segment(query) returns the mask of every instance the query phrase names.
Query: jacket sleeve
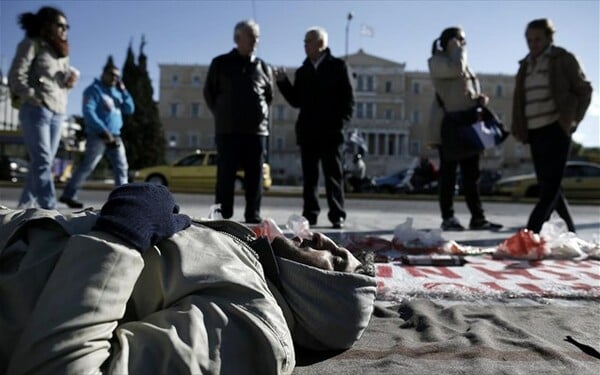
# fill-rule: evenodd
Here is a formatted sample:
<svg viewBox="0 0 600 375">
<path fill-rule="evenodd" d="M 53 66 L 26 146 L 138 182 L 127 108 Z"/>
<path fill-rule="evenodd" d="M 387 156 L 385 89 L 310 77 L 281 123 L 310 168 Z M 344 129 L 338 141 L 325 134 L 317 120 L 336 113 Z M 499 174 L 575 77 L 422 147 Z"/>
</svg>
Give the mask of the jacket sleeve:
<svg viewBox="0 0 600 375">
<path fill-rule="evenodd" d="M 29 78 L 30 68 L 35 58 L 36 52 L 35 42 L 32 39 L 26 38 L 18 44 L 15 56 L 12 62 L 9 72 L 8 79 L 11 90 L 24 100 L 35 97 L 35 89 L 29 86 Z"/>
<path fill-rule="evenodd" d="M 349 72 L 346 63 L 342 61 L 342 72 L 340 92 L 342 106 L 341 109 L 342 111 L 341 116 L 344 121 L 350 121 L 353 115 L 355 103 L 354 93 L 350 78 Z"/>
<path fill-rule="evenodd" d="M 127 115 L 132 114 L 133 114 L 135 110 L 135 106 L 134 101 L 131 95 L 127 89 L 126 89 L 121 92 L 122 96 L 123 102 L 121 109 L 122 113 Z"/>
<path fill-rule="evenodd" d="M 215 109 L 216 101 L 216 97 L 218 94 L 218 62 L 214 58 L 210 65 L 205 84 L 203 91 L 205 101 L 209 109 L 214 113 Z"/>
<path fill-rule="evenodd" d="M 139 253 L 100 232 L 96 235 L 75 235 L 70 238 L 44 288 L 29 319 L 29 324 L 25 328 L 16 346 L 9 364 L 7 374 L 69 374 L 100 373 L 101 367 L 111 354 L 111 338 L 119 320 L 123 318 L 128 300 L 143 266 L 143 260 Z"/>
<path fill-rule="evenodd" d="M 466 53 L 463 47 L 455 46 L 451 44 L 448 53 L 448 58 L 436 58 L 436 55 L 430 59 L 430 73 L 433 78 L 437 78 L 439 79 L 460 77 L 466 69 L 467 65 Z"/>
<path fill-rule="evenodd" d="M 102 104 L 102 99 L 94 85 L 92 85 L 85 90 L 83 95 L 82 110 L 86 128 L 88 133 L 93 133 L 99 135 L 104 133 L 108 130 L 101 118 L 97 114 L 97 107 Z"/>
<path fill-rule="evenodd" d="M 290 105 L 295 108 L 299 108 L 300 104 L 299 93 L 297 88 L 298 80 L 298 69 L 295 74 L 295 82 L 293 86 L 287 77 L 283 80 L 277 80 L 277 85 L 281 93 Z"/>
<path fill-rule="evenodd" d="M 579 123 L 583 118 L 587 109 L 590 105 L 592 93 L 592 87 L 590 83 L 586 78 L 584 73 L 580 65 L 575 56 L 569 53 L 566 58 L 565 68 L 565 72 L 568 77 L 571 84 L 570 90 L 577 98 L 575 117 L 576 122 Z"/>
</svg>

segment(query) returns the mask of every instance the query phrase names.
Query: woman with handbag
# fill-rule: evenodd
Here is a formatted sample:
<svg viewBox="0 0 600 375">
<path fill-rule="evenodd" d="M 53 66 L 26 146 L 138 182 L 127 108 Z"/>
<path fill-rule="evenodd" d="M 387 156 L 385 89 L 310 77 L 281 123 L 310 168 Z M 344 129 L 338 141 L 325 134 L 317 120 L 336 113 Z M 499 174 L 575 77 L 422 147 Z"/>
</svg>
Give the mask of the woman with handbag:
<svg viewBox="0 0 600 375">
<path fill-rule="evenodd" d="M 430 144 L 438 148 L 440 160 L 440 187 L 439 200 L 442 217 L 441 228 L 446 231 L 450 230 L 459 231 L 465 229 L 454 215 L 453 200 L 455 189 L 457 167 L 460 166 L 466 203 L 471 215 L 469 228 L 475 230 L 499 230 L 503 225 L 490 222 L 485 217 L 478 188 L 480 151 L 454 147 L 453 141 L 446 130 L 452 131 L 448 122 L 449 114 L 468 110 L 478 105 L 486 106 L 489 98 L 480 92 L 479 81 L 467 65 L 465 32 L 459 27 L 451 27 L 444 30 L 434 42 L 432 48 L 432 56 L 428 61 L 430 76 L 436 92 L 436 100 L 433 104 L 430 119 Z"/>
<path fill-rule="evenodd" d="M 536 233 L 541 230 L 543 223 L 549 219 L 554 209 L 565 222 L 569 231 L 576 232 L 566 199 L 562 193 L 561 184 L 570 150 L 571 136 L 584 116 L 591 100 L 592 88 L 576 58 L 569 52 L 562 48 L 553 45 L 554 26 L 549 19 L 538 19 L 530 22 L 527 26 L 525 34 L 529 53 L 521 62 L 517 75 L 513 100 L 513 112 L 512 133 L 518 141 L 529 144 L 540 193 L 538 201 L 530 215 L 526 228 Z"/>
<path fill-rule="evenodd" d="M 9 83 L 14 106 L 16 101 L 20 102 L 19 117 L 24 143 L 29 157 L 30 165 L 19 203 L 20 208 L 40 207 L 46 209 L 54 209 L 56 205 L 55 188 L 52 173 L 52 166 L 60 143 L 61 129 L 66 111 L 68 90 L 74 86 L 77 80 L 77 74 L 72 71 L 69 65 L 69 47 L 67 39 L 68 24 L 65 14 L 54 7 L 43 7 L 36 13 L 24 13 L 19 16 L 20 27 L 25 31 L 25 37 L 18 45 L 9 73 Z"/>
</svg>

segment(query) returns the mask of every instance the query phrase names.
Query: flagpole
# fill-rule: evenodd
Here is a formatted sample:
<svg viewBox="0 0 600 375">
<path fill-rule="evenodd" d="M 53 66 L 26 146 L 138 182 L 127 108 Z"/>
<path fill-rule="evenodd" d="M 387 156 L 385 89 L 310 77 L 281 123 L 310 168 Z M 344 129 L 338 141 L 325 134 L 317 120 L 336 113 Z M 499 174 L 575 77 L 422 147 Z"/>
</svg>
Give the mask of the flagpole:
<svg viewBox="0 0 600 375">
<path fill-rule="evenodd" d="M 353 16 L 352 12 L 349 12 L 347 16 L 347 21 L 345 33 L 346 38 L 345 43 L 345 59 L 347 62 L 348 56 L 349 36 L 349 31 L 350 21 L 352 20 Z"/>
</svg>

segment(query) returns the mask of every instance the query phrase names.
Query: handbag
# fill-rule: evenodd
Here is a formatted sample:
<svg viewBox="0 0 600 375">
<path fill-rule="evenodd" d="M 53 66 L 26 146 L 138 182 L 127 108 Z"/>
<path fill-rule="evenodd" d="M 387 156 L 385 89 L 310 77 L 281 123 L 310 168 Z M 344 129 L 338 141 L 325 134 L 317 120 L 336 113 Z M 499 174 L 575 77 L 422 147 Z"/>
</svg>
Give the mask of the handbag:
<svg viewBox="0 0 600 375">
<path fill-rule="evenodd" d="M 497 116 L 489 107 L 477 106 L 464 111 L 456 111 L 448 112 L 441 98 L 436 93 L 436 98 L 444 113 L 441 132 L 442 143 L 442 147 L 445 157 L 449 160 L 459 160 L 473 156 L 487 149 L 492 148 L 502 143 L 509 135 L 504 126 Z"/>
</svg>

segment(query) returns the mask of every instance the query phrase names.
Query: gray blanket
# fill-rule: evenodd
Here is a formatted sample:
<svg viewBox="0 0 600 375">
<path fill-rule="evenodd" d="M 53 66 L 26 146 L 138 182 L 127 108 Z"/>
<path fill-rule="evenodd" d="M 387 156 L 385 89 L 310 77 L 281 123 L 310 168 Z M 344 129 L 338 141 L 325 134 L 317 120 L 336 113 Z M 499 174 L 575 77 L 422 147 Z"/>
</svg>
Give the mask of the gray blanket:
<svg viewBox="0 0 600 375">
<path fill-rule="evenodd" d="M 390 307 L 377 306 L 369 326 L 360 341 L 349 350 L 342 352 L 319 353 L 300 350 L 295 374 L 471 374 L 600 374 L 600 303 L 592 301 L 553 301 L 549 303 L 526 302 L 492 303 L 475 302 L 435 303 L 427 300 L 417 299 Z"/>
</svg>

